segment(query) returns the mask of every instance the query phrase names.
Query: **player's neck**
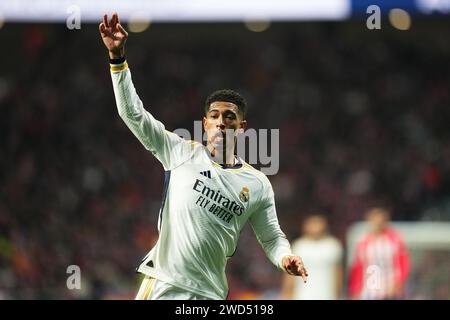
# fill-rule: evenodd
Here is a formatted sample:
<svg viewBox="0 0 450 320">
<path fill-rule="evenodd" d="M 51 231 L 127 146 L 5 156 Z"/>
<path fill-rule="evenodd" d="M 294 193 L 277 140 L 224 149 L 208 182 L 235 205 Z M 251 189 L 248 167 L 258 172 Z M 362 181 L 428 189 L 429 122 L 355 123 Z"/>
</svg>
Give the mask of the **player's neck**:
<svg viewBox="0 0 450 320">
<path fill-rule="evenodd" d="M 308 235 L 305 237 L 311 240 L 318 241 L 323 239 L 327 237 L 327 234 L 323 233 L 319 234 L 314 234 Z"/>
<path fill-rule="evenodd" d="M 228 147 L 229 148 L 224 148 L 224 150 L 219 150 L 215 149 L 212 145 L 208 144 L 207 147 L 212 158 L 215 162 L 223 166 L 227 167 L 231 167 L 235 166 L 237 162 L 235 154 L 235 150 L 234 146 Z"/>
</svg>

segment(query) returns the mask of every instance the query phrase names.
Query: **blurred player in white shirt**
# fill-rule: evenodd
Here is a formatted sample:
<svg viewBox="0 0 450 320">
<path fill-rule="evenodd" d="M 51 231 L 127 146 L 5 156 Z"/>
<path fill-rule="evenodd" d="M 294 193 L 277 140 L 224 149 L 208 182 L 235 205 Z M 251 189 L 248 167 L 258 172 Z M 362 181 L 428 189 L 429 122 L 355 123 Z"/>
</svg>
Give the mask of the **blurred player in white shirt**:
<svg viewBox="0 0 450 320">
<path fill-rule="evenodd" d="M 283 299 L 302 300 L 332 300 L 339 299 L 342 291 L 343 277 L 342 259 L 343 251 L 340 241 L 328 233 L 328 224 L 326 218 L 321 215 L 312 215 L 307 218 L 302 226 L 302 236 L 293 242 L 292 249 L 294 254 L 300 253 L 305 261 L 308 261 L 308 266 L 314 270 L 308 280 L 308 284 L 306 284 L 296 278 L 289 275 L 284 276 L 281 294 Z"/>
<path fill-rule="evenodd" d="M 260 243 L 271 262 L 282 271 L 301 277 L 306 282 L 307 272 L 300 257 L 292 254 L 290 246 L 278 223 L 272 187 L 266 176 L 235 156 L 236 136 L 246 128 L 245 112 L 247 103 L 239 94 L 231 90 L 220 90 L 211 94 L 206 101 L 203 122 L 207 137 L 207 146 L 191 141 L 187 141 L 170 132 L 145 109 L 135 90 L 125 56 L 125 44 L 128 34 L 120 24 L 118 14 L 114 14 L 109 22 L 106 14 L 98 28 L 109 54 L 113 86 L 119 115 L 137 138 L 163 165 L 165 172 L 164 195 L 158 223 L 159 239 L 136 270 L 146 276 L 135 299 L 227 299 L 228 287 L 225 272 L 226 262 L 235 252 L 240 233 L 245 224 L 249 221 Z"/>
</svg>

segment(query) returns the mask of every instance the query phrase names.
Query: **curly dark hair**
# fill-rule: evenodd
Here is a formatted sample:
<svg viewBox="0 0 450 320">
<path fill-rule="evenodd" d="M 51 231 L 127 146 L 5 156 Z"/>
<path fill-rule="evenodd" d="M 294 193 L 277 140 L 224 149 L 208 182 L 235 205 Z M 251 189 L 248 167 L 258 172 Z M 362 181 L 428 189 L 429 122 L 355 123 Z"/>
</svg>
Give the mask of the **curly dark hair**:
<svg viewBox="0 0 450 320">
<path fill-rule="evenodd" d="M 222 89 L 212 92 L 207 98 L 205 104 L 205 114 L 207 114 L 209 110 L 211 103 L 218 101 L 230 102 L 234 104 L 238 107 L 238 111 L 244 120 L 246 114 L 247 106 L 246 100 L 237 92 L 233 90 L 229 89 Z"/>
</svg>

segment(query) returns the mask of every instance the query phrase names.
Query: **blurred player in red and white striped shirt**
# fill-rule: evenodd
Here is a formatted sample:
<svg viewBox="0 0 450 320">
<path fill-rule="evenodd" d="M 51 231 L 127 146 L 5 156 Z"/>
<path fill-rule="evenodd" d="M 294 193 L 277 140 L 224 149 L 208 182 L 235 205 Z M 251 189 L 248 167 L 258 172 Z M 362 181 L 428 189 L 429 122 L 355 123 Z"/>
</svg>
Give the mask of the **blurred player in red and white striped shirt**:
<svg viewBox="0 0 450 320">
<path fill-rule="evenodd" d="M 352 264 L 350 268 L 349 281 L 349 294 L 351 299 L 400 299 L 403 295 L 403 289 L 407 279 L 409 271 L 409 254 L 401 237 L 395 229 L 389 225 L 390 215 L 388 209 L 376 207 L 370 209 L 367 213 L 367 221 L 372 229 L 357 243 Z"/>
</svg>

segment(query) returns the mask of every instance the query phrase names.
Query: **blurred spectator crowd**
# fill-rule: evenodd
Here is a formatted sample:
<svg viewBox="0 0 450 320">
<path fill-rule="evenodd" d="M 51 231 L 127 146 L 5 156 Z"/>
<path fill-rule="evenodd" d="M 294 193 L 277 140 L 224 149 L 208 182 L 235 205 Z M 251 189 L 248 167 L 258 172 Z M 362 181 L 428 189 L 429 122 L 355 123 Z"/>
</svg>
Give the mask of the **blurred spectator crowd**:
<svg viewBox="0 0 450 320">
<path fill-rule="evenodd" d="M 243 93 L 249 104 L 248 121 L 251 128 L 280 128 L 280 171 L 270 178 L 275 192 L 280 225 L 291 241 L 296 237 L 303 217 L 315 211 L 326 213 L 332 234 L 344 242 L 347 226 L 359 220 L 368 205 L 381 201 L 393 205 L 392 220 L 450 220 L 450 92 L 450 56 L 449 24 L 443 21 L 419 21 L 408 33 L 391 30 L 368 31 L 362 22 L 275 24 L 264 33 L 252 33 L 240 25 L 152 25 L 146 33 L 130 34 L 127 46 L 127 56 L 135 85 L 146 108 L 170 130 L 180 128 L 193 129 L 193 121 L 201 119 L 204 100 L 212 90 L 231 87 Z M 117 115 L 106 54 L 95 25 L 83 25 L 81 30 L 69 31 L 62 25 L 6 25 L 0 31 L 0 42 L 7 44 L 1 51 L 0 102 L 0 299 L 89 299 L 134 298 L 140 278 L 133 270 L 157 239 L 157 219 L 162 193 L 163 168 L 139 143 Z M 281 275 L 268 261 L 248 226 L 243 233 L 236 253 L 228 263 L 230 298 L 275 298 L 280 290 Z M 81 267 L 82 290 L 67 290 L 68 265 L 77 265 Z"/>
</svg>

